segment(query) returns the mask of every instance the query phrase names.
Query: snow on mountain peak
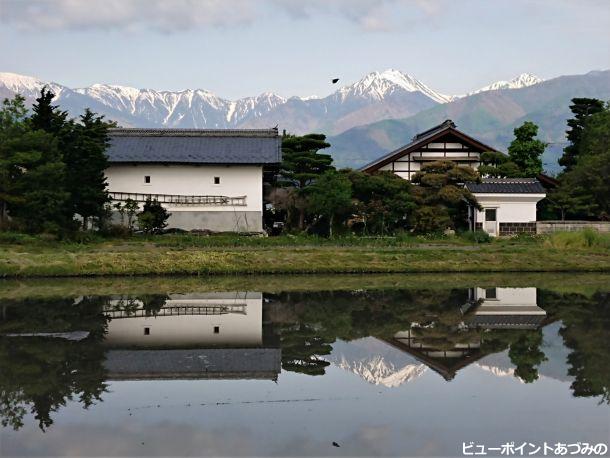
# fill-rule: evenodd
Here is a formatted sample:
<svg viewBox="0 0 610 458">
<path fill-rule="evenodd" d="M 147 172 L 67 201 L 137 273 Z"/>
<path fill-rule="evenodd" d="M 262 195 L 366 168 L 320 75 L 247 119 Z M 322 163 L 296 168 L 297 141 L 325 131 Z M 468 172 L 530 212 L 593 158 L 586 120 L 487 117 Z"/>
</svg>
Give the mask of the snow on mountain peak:
<svg viewBox="0 0 610 458">
<path fill-rule="evenodd" d="M 419 92 L 435 101 L 439 103 L 445 103 L 451 100 L 451 97 L 439 93 L 431 89 L 413 76 L 394 69 L 388 69 L 382 72 L 372 72 L 366 75 L 359 81 L 351 85 L 343 87 L 337 91 L 342 100 L 350 96 L 363 97 L 377 100 L 381 100 L 389 94 L 398 90 L 402 90 L 408 92 Z"/>
<path fill-rule="evenodd" d="M 467 95 L 471 95 L 483 92 L 496 90 L 511 89 L 517 89 L 526 87 L 534 85 L 543 82 L 544 80 L 532 74 L 528 73 L 523 73 L 508 81 L 502 80 L 498 81 L 474 91 L 468 93 Z"/>
</svg>

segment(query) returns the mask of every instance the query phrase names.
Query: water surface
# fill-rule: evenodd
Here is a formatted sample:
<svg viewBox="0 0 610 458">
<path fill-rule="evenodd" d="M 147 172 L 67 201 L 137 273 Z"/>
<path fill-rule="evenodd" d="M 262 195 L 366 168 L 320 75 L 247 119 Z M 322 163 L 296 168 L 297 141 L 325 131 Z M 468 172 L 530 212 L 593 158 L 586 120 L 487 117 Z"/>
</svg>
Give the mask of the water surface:
<svg viewBox="0 0 610 458">
<path fill-rule="evenodd" d="M 436 276 L 314 277 L 241 279 L 215 281 L 170 279 L 134 280 L 7 282 L 0 293 L 0 417 L 2 424 L 0 451 L 1 456 L 234 456 L 238 455 L 311 456 L 461 456 L 463 441 L 496 447 L 504 443 L 608 442 L 610 431 L 610 287 L 610 278 L 597 276 L 443 277 Z"/>
</svg>

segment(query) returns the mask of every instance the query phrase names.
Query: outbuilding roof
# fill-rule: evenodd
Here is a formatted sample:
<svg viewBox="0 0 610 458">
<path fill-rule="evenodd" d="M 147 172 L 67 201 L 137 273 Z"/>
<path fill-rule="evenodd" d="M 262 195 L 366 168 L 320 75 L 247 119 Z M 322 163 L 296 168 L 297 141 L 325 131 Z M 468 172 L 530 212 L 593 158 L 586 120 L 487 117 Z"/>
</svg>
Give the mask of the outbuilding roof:
<svg viewBox="0 0 610 458">
<path fill-rule="evenodd" d="M 214 130 L 206 129 L 152 129 L 118 128 L 109 130 L 110 144 L 106 151 L 109 163 L 152 163 L 175 164 L 276 164 L 281 161 L 281 140 L 277 129 Z"/>
<path fill-rule="evenodd" d="M 493 194 L 498 193 L 529 194 L 544 194 L 546 193 L 545 189 L 537 179 L 533 178 L 484 178 L 481 183 L 466 183 L 466 188 L 473 193 L 489 193 Z"/>
</svg>

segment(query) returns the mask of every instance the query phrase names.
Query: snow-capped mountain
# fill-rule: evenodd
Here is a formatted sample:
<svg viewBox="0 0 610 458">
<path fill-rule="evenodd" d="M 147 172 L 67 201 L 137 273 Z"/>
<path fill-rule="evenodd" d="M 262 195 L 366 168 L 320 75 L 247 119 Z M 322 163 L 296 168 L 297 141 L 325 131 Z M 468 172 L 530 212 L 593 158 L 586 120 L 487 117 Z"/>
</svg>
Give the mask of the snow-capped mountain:
<svg viewBox="0 0 610 458">
<path fill-rule="evenodd" d="M 0 73 L 0 97 L 10 97 L 17 93 L 24 95 L 31 104 L 45 84 L 55 93 L 57 103 L 73 116 L 79 116 L 87 107 L 124 126 L 141 127 L 206 128 L 252 128 L 276 126 L 296 134 L 317 131 L 329 134 L 335 134 L 353 127 L 385 119 L 405 118 L 432 107 L 455 100 L 456 96 L 445 95 L 432 89 L 411 75 L 392 69 L 369 73 L 355 83 L 342 87 L 326 97 L 294 97 L 286 98 L 269 92 L 236 100 L 229 100 L 203 89 L 189 89 L 181 91 L 164 91 L 105 84 L 95 84 L 88 87 L 73 89 L 54 82 L 46 82 L 36 78 L 12 73 Z M 512 80 L 496 82 L 472 93 L 501 89 L 524 87 L 542 81 L 533 75 L 524 74 Z"/>
<path fill-rule="evenodd" d="M 529 73 L 523 73 L 508 81 L 503 81 L 505 80 L 498 81 L 474 91 L 468 93 L 467 95 L 471 95 L 483 92 L 490 91 L 508 89 L 518 89 L 534 85 L 543 82 L 544 80 L 536 76 Z"/>
<path fill-rule="evenodd" d="M 338 341 L 333 344 L 333 353 L 324 358 L 335 366 L 355 374 L 367 382 L 376 385 L 380 385 L 390 388 L 394 388 L 418 378 L 426 372 L 427 367 L 410 356 L 373 337 L 368 337 L 349 342 Z"/>
<path fill-rule="evenodd" d="M 342 88 L 337 91 L 335 97 L 344 100 L 354 97 L 359 97 L 377 100 L 382 100 L 393 93 L 403 91 L 411 93 L 418 92 L 438 103 L 446 103 L 452 99 L 452 96 L 443 95 L 431 89 L 411 75 L 393 69 L 389 69 L 383 72 L 374 72 L 370 73 L 356 83 Z"/>
</svg>

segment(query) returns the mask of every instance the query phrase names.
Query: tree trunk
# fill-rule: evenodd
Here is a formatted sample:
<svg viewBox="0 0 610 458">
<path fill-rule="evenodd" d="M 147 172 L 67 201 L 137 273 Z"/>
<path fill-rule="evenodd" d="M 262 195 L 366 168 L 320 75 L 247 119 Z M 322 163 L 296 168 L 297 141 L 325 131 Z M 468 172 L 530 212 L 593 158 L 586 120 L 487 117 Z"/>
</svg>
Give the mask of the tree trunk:
<svg viewBox="0 0 610 458">
<path fill-rule="evenodd" d="M 329 237 L 332 238 L 333 236 L 333 220 L 334 216 L 332 213 L 329 218 Z"/>
<path fill-rule="evenodd" d="M 304 227 L 305 215 L 305 210 L 304 208 L 300 208 L 299 211 L 299 224 L 298 226 L 300 231 L 303 231 Z"/>
</svg>

